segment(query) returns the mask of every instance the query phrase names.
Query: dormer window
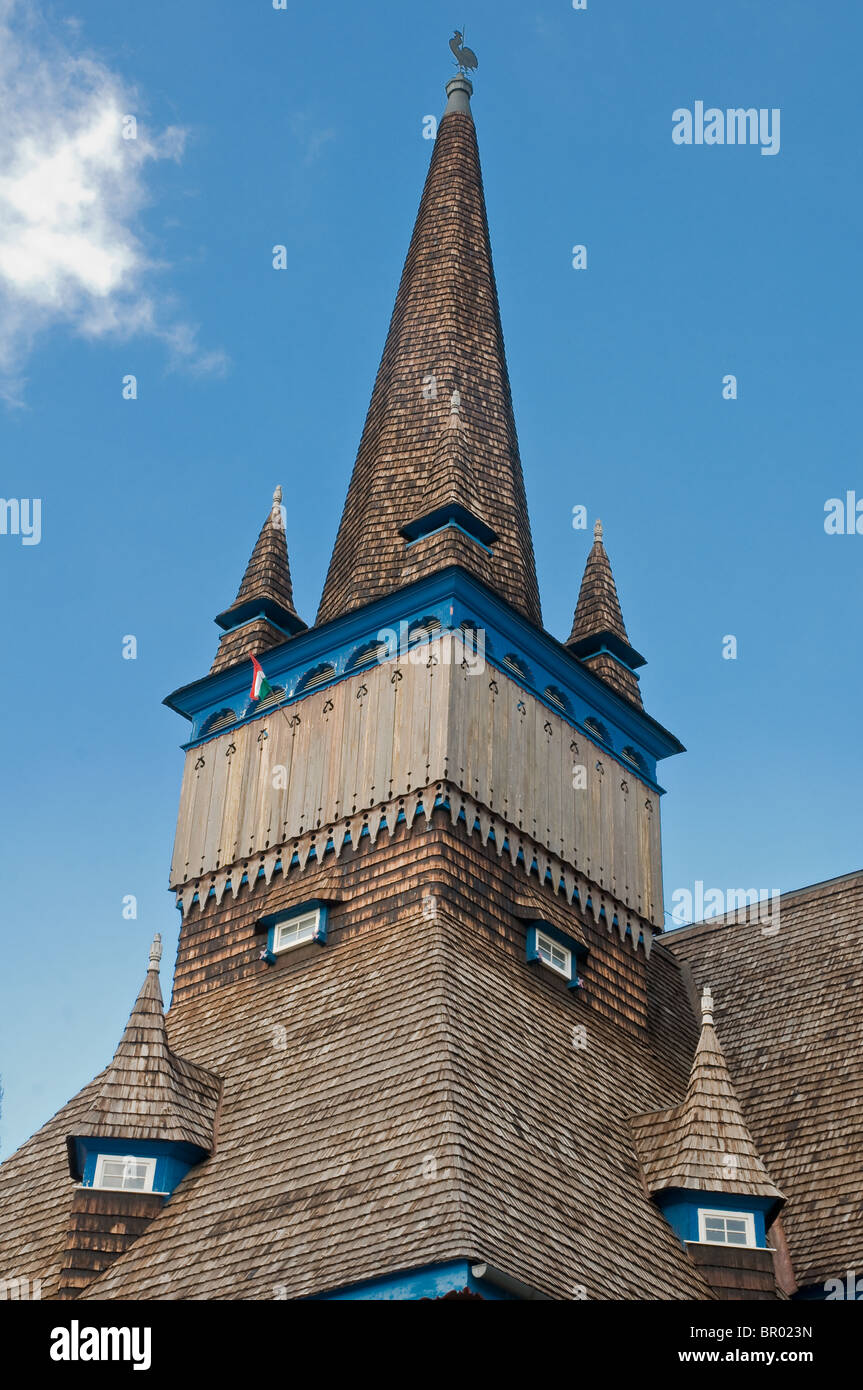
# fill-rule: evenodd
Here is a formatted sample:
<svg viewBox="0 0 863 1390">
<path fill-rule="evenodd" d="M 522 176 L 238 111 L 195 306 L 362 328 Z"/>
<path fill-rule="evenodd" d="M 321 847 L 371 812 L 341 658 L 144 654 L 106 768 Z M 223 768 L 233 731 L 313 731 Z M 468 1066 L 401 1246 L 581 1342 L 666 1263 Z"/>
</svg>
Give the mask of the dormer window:
<svg viewBox="0 0 863 1390">
<path fill-rule="evenodd" d="M 314 909 L 276 924 L 274 931 L 273 952 L 278 954 L 309 941 L 316 940 L 320 925 L 321 909 Z"/>
<path fill-rule="evenodd" d="M 756 1246 L 754 1214 L 746 1212 L 724 1211 L 699 1208 L 698 1215 L 699 1243 L 752 1247 Z"/>
<path fill-rule="evenodd" d="M 259 927 L 267 930 L 267 944 L 260 956 L 269 965 L 275 964 L 278 956 L 307 943 L 313 942 L 319 945 L 325 945 L 327 937 L 327 904 L 320 901 L 308 901 L 293 909 L 260 919 Z"/>
<path fill-rule="evenodd" d="M 156 1158 L 139 1158 L 132 1156 L 122 1156 L 99 1154 L 97 1159 L 93 1186 L 97 1188 L 128 1191 L 153 1192 L 156 1164 Z"/>
<path fill-rule="evenodd" d="M 567 948 L 561 946 L 546 935 L 541 930 L 537 929 L 536 936 L 536 951 L 539 958 L 552 969 L 570 979 L 572 972 L 572 954 Z"/>
<path fill-rule="evenodd" d="M 571 936 L 549 922 L 538 920 L 529 923 L 527 931 L 527 959 L 563 977 L 571 989 L 577 989 L 582 983 L 577 970 L 579 956 L 584 958 L 587 953 L 585 948 Z"/>
</svg>

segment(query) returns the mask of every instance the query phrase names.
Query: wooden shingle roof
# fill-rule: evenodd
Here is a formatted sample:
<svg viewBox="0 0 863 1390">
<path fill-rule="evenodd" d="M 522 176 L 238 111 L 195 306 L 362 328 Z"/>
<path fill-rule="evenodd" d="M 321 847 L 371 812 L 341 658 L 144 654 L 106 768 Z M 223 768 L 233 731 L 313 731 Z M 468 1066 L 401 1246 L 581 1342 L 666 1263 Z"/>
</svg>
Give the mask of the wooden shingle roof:
<svg viewBox="0 0 863 1390">
<path fill-rule="evenodd" d="M 704 1299 L 712 1296 L 667 1224 L 643 1194 L 628 1123 L 630 1107 L 666 1105 L 681 1089 L 685 1074 L 644 1038 L 597 1014 L 587 1021 L 589 1046 L 573 1046 L 573 1002 L 510 950 L 443 912 L 432 922 L 415 910 L 354 933 L 295 968 L 276 969 L 191 998 L 169 1015 L 173 1044 L 224 1079 L 218 1145 L 208 1162 L 193 1170 L 138 1240 L 80 1296 L 84 1299 L 293 1299 L 401 1269 L 460 1258 L 485 1259 L 551 1297 L 629 1298 Z M 55 1155 L 80 1103 L 75 1101 L 0 1169 L 0 1265 L 54 1277 L 68 1220 L 69 1188 Z M 676 964 L 662 952 L 650 967 L 667 975 L 663 988 L 677 1013 L 687 1008 Z M 32 1243 L 22 1241 L 21 1226 L 36 1205 Z"/>
<path fill-rule="evenodd" d="M 459 561 L 537 625 L 541 624 L 540 601 L 498 304 L 475 129 L 467 95 L 472 87 L 463 77 L 449 84 L 450 100 L 438 128 L 428 174 L 316 621 L 323 623 L 452 562 L 452 548 L 442 544 L 409 551 L 401 529 L 427 512 L 426 499 L 440 491 L 480 517 L 496 536 L 490 557 L 483 547 L 466 540 Z M 442 475 L 438 450 L 455 389 L 469 406 L 470 448 L 451 451 Z"/>
<path fill-rule="evenodd" d="M 605 638 L 615 639 L 621 652 L 631 651 L 610 562 L 604 545 L 602 525 L 597 519 L 594 526 L 594 541 L 587 560 L 574 613 L 572 629 L 566 644 L 585 660 L 591 670 L 620 694 L 642 708 L 642 699 L 638 680 L 633 672 L 600 648 Z"/>
<path fill-rule="evenodd" d="M 785 1200 L 767 1173 L 745 1121 L 714 1026 L 712 994 L 706 989 L 702 998 L 702 1026 L 685 1099 L 678 1107 L 637 1117 L 632 1125 L 648 1188 L 653 1195 L 669 1188 L 774 1198 L 778 1204 Z"/>
<path fill-rule="evenodd" d="M 69 1138 L 103 1137 L 130 1140 L 184 1141 L 209 1153 L 213 1145 L 215 1115 L 221 1090 L 218 1078 L 208 1070 L 175 1054 L 169 1047 L 158 970 L 161 945 L 158 935 L 151 952 L 149 969 L 119 1045 L 90 1106 Z"/>
<path fill-rule="evenodd" d="M 788 1199 L 782 1218 L 797 1281 L 802 1286 L 816 1285 L 847 1270 L 863 1270 L 863 1185 L 860 1166 L 863 1149 L 863 1069 L 858 1046 L 863 1028 L 863 994 L 861 968 L 863 937 L 863 871 L 782 895 L 769 909 L 752 907 L 668 934 L 665 946 L 690 967 L 697 984 L 722 980 L 717 1017 L 728 1065 L 754 1141 L 770 1173 Z"/>
<path fill-rule="evenodd" d="M 211 670 L 214 674 L 280 644 L 306 626 L 297 613 L 294 604 L 286 537 L 281 485 L 274 490 L 272 505 L 255 544 L 234 602 L 215 621 L 225 629 Z"/>
</svg>

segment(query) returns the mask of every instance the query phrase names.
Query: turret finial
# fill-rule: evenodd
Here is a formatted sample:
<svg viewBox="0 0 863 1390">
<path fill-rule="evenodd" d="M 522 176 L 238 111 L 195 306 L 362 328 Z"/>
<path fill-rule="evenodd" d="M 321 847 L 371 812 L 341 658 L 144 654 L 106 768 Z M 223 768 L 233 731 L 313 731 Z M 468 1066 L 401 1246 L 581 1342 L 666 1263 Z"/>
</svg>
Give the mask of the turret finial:
<svg viewBox="0 0 863 1390">
<path fill-rule="evenodd" d="M 454 389 L 451 395 L 450 402 L 450 415 L 456 417 L 460 416 L 461 402 L 461 397 L 458 390 Z"/>
<path fill-rule="evenodd" d="M 475 53 L 464 45 L 464 32 L 456 29 L 448 44 L 455 58 L 459 73 L 465 75 L 478 67 L 478 61 Z"/>
<path fill-rule="evenodd" d="M 711 989 L 709 985 L 704 987 L 701 999 L 702 1024 L 713 1024 L 713 1012 L 714 1002 Z"/>
<path fill-rule="evenodd" d="M 277 485 L 273 494 L 273 502 L 276 507 L 282 503 L 282 490 L 281 485 Z"/>
<path fill-rule="evenodd" d="M 603 528 L 601 520 L 597 519 L 594 524 L 594 541 L 597 542 L 597 541 L 601 542 L 603 537 Z"/>
<path fill-rule="evenodd" d="M 149 969 L 158 972 L 160 968 L 160 963 L 162 952 L 162 945 L 161 934 L 157 933 L 154 937 L 150 950 L 149 959 Z"/>
</svg>

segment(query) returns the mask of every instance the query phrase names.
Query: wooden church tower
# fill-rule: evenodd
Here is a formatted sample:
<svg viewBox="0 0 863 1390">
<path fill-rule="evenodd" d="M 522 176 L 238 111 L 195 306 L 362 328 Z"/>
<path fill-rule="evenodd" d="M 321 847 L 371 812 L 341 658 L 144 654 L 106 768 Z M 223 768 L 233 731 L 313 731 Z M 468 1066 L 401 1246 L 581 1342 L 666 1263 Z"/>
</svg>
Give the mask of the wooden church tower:
<svg viewBox="0 0 863 1390">
<path fill-rule="evenodd" d="M 63 1199 L 46 1200 L 32 1249 L 67 1248 L 56 1287 L 67 1296 L 103 1298 L 712 1298 L 713 1263 L 697 1265 L 659 1199 L 673 1180 L 760 1205 L 761 1248 L 752 1268 L 739 1259 L 731 1278 L 771 1296 L 763 1233 L 781 1203 L 746 1133 L 746 1163 L 724 1167 L 715 1155 L 743 1124 L 714 1034 L 704 1032 L 693 1080 L 689 1072 L 699 1033 L 684 970 L 670 951 L 651 947 L 663 924 L 658 763 L 682 746 L 644 710 L 637 673 L 644 660 L 630 644 L 598 521 L 567 642 L 544 631 L 491 254 L 469 79 L 452 78 L 317 617 L 308 627 L 295 610 L 286 541 L 296 521 L 278 488 L 234 602 L 216 619 L 223 632 L 211 673 L 176 691 L 166 702 L 191 722 L 170 881 L 183 914 L 171 1009 L 165 1022 L 154 963 L 114 1064 L 39 1134 L 41 1164 Z M 64 1139 L 79 1183 L 100 1164 L 116 1187 L 107 1199 L 83 1190 L 71 1221 Z M 711 1096 L 710 1067 L 721 1080 L 722 1109 L 704 1131 L 701 1095 Z"/>
</svg>

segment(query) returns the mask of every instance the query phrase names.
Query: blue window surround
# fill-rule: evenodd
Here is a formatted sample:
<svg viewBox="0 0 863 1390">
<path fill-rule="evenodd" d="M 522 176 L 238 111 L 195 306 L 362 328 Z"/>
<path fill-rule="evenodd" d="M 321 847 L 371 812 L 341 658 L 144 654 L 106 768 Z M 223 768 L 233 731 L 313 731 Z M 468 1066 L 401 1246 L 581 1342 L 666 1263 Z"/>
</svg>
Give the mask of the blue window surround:
<svg viewBox="0 0 863 1390">
<path fill-rule="evenodd" d="M 258 929 L 267 929 L 267 943 L 261 954 L 261 958 L 269 965 L 274 965 L 281 954 L 289 954 L 289 951 L 275 952 L 275 936 L 277 928 L 282 924 L 313 910 L 319 911 L 319 921 L 315 932 L 309 942 L 299 944 L 312 944 L 325 945 L 327 940 L 328 920 L 328 902 L 318 899 L 313 899 L 279 912 L 267 915 L 258 919 Z"/>
<path fill-rule="evenodd" d="M 441 1298 L 451 1292 L 458 1292 L 466 1288 L 488 1300 L 520 1301 L 512 1294 L 507 1292 L 487 1279 L 478 1279 L 471 1273 L 471 1261 L 455 1261 L 451 1263 L 409 1270 L 312 1296 L 309 1301 L 380 1300 L 404 1301 Z"/>
<path fill-rule="evenodd" d="M 682 1243 L 688 1242 L 699 1243 L 699 1229 L 698 1214 L 700 1209 L 747 1213 L 754 1215 L 756 1248 L 766 1248 L 766 1228 L 779 1204 L 772 1198 L 722 1192 L 722 1193 L 689 1189 L 669 1189 L 656 1195 L 656 1203 Z"/>
<path fill-rule="evenodd" d="M 444 796 L 437 796 L 433 805 L 427 808 L 420 802 L 415 813 L 418 818 L 425 818 L 432 810 L 442 808 L 450 811 L 450 800 Z M 333 853 L 335 848 L 332 838 L 328 838 L 319 848 L 312 846 L 308 859 L 318 862 L 323 860 L 327 854 Z M 294 853 L 290 857 L 278 858 L 273 869 L 274 874 L 286 874 L 299 860 L 298 854 Z M 564 884 L 563 874 L 556 883 L 551 871 L 546 870 L 545 882 L 551 885 L 556 894 Z M 369 828 L 364 825 L 355 843 L 349 831 L 344 842 L 353 846 L 369 835 Z M 473 824 L 469 827 L 463 809 L 458 816 L 459 823 L 468 826 L 471 833 L 480 826 L 479 816 L 475 816 Z M 586 910 L 593 910 L 589 893 L 583 903 L 577 889 L 573 901 Z M 539 877 L 539 868 L 535 855 L 527 869 L 532 876 L 535 868 Z M 240 886 L 249 884 L 248 873 L 243 869 Z M 505 835 L 501 853 L 509 853 L 509 840 Z M 265 877 L 265 869 L 260 864 L 256 876 L 259 880 Z M 202 902 L 196 890 L 189 906 Z M 516 861 L 524 865 L 525 856 L 520 848 Z M 215 887 L 210 884 L 206 897 L 215 897 Z M 399 811 L 396 823 L 402 823 L 406 820 L 403 811 Z M 618 927 L 618 920 L 616 912 L 612 918 L 611 926 Z M 628 925 L 624 934 L 632 940 L 632 933 Z M 603 906 L 600 910 L 600 920 L 605 920 L 605 910 Z M 176 905 L 182 915 L 182 903 L 178 900 Z M 639 933 L 637 945 L 643 942 L 643 934 Z M 233 887 L 232 880 L 228 878 L 226 887 Z M 382 827 L 389 827 L 385 817 L 382 821 Z M 259 919 L 259 926 L 264 927 L 263 919 Z M 492 831 L 491 842 L 495 838 Z"/>
<path fill-rule="evenodd" d="M 192 1167 L 208 1156 L 206 1151 L 187 1143 L 167 1141 L 115 1139 L 87 1136 L 70 1139 L 70 1152 L 74 1155 L 73 1174 L 86 1187 L 93 1187 L 98 1157 L 102 1155 L 157 1160 L 152 1191 L 155 1195 L 170 1195 Z"/>
<path fill-rule="evenodd" d="M 587 958 L 588 950 L 577 939 L 544 919 L 535 919 L 528 924 L 526 954 L 527 962 L 536 962 L 544 969 L 551 969 L 539 954 L 537 947 L 537 931 L 549 937 L 572 953 L 572 976 L 567 982 L 567 988 L 574 990 L 580 988 L 583 983 L 579 976 L 579 964 Z M 559 972 L 552 970 L 552 973 L 560 974 L 560 978 L 566 978 Z"/>
<path fill-rule="evenodd" d="M 467 621 L 486 633 L 485 666 L 513 680 L 513 675 L 491 652 L 513 652 L 526 662 L 531 672 L 530 684 L 522 682 L 537 698 L 577 732 L 590 736 L 583 723 L 589 717 L 599 718 L 609 730 L 612 746 L 602 750 L 631 775 L 632 764 L 620 758 L 619 750 L 629 743 L 645 759 L 645 768 L 637 774 L 660 795 L 663 791 L 656 779 L 656 761 L 683 751 L 683 745 L 656 721 L 621 698 L 559 642 L 521 616 L 482 583 L 454 565 L 315 629 L 304 630 L 266 653 L 263 659 L 269 684 L 284 686 L 286 703 L 310 698 L 347 677 L 349 660 L 363 643 L 374 641 L 383 628 L 398 630 L 401 620 L 411 625 L 428 616 L 437 616 L 443 630 L 456 631 Z M 222 708 L 239 710 L 236 726 L 275 715 L 273 707 L 261 712 L 248 702 L 250 667 L 245 662 L 177 689 L 163 702 L 193 722 L 193 738 L 183 746 L 188 749 L 208 740 L 201 732 L 208 717 Z M 297 687 L 308 672 L 326 662 L 335 668 L 332 680 L 310 692 L 297 695 Z M 547 686 L 556 686 L 569 700 L 573 713 L 564 713 L 543 694 Z"/>
</svg>

